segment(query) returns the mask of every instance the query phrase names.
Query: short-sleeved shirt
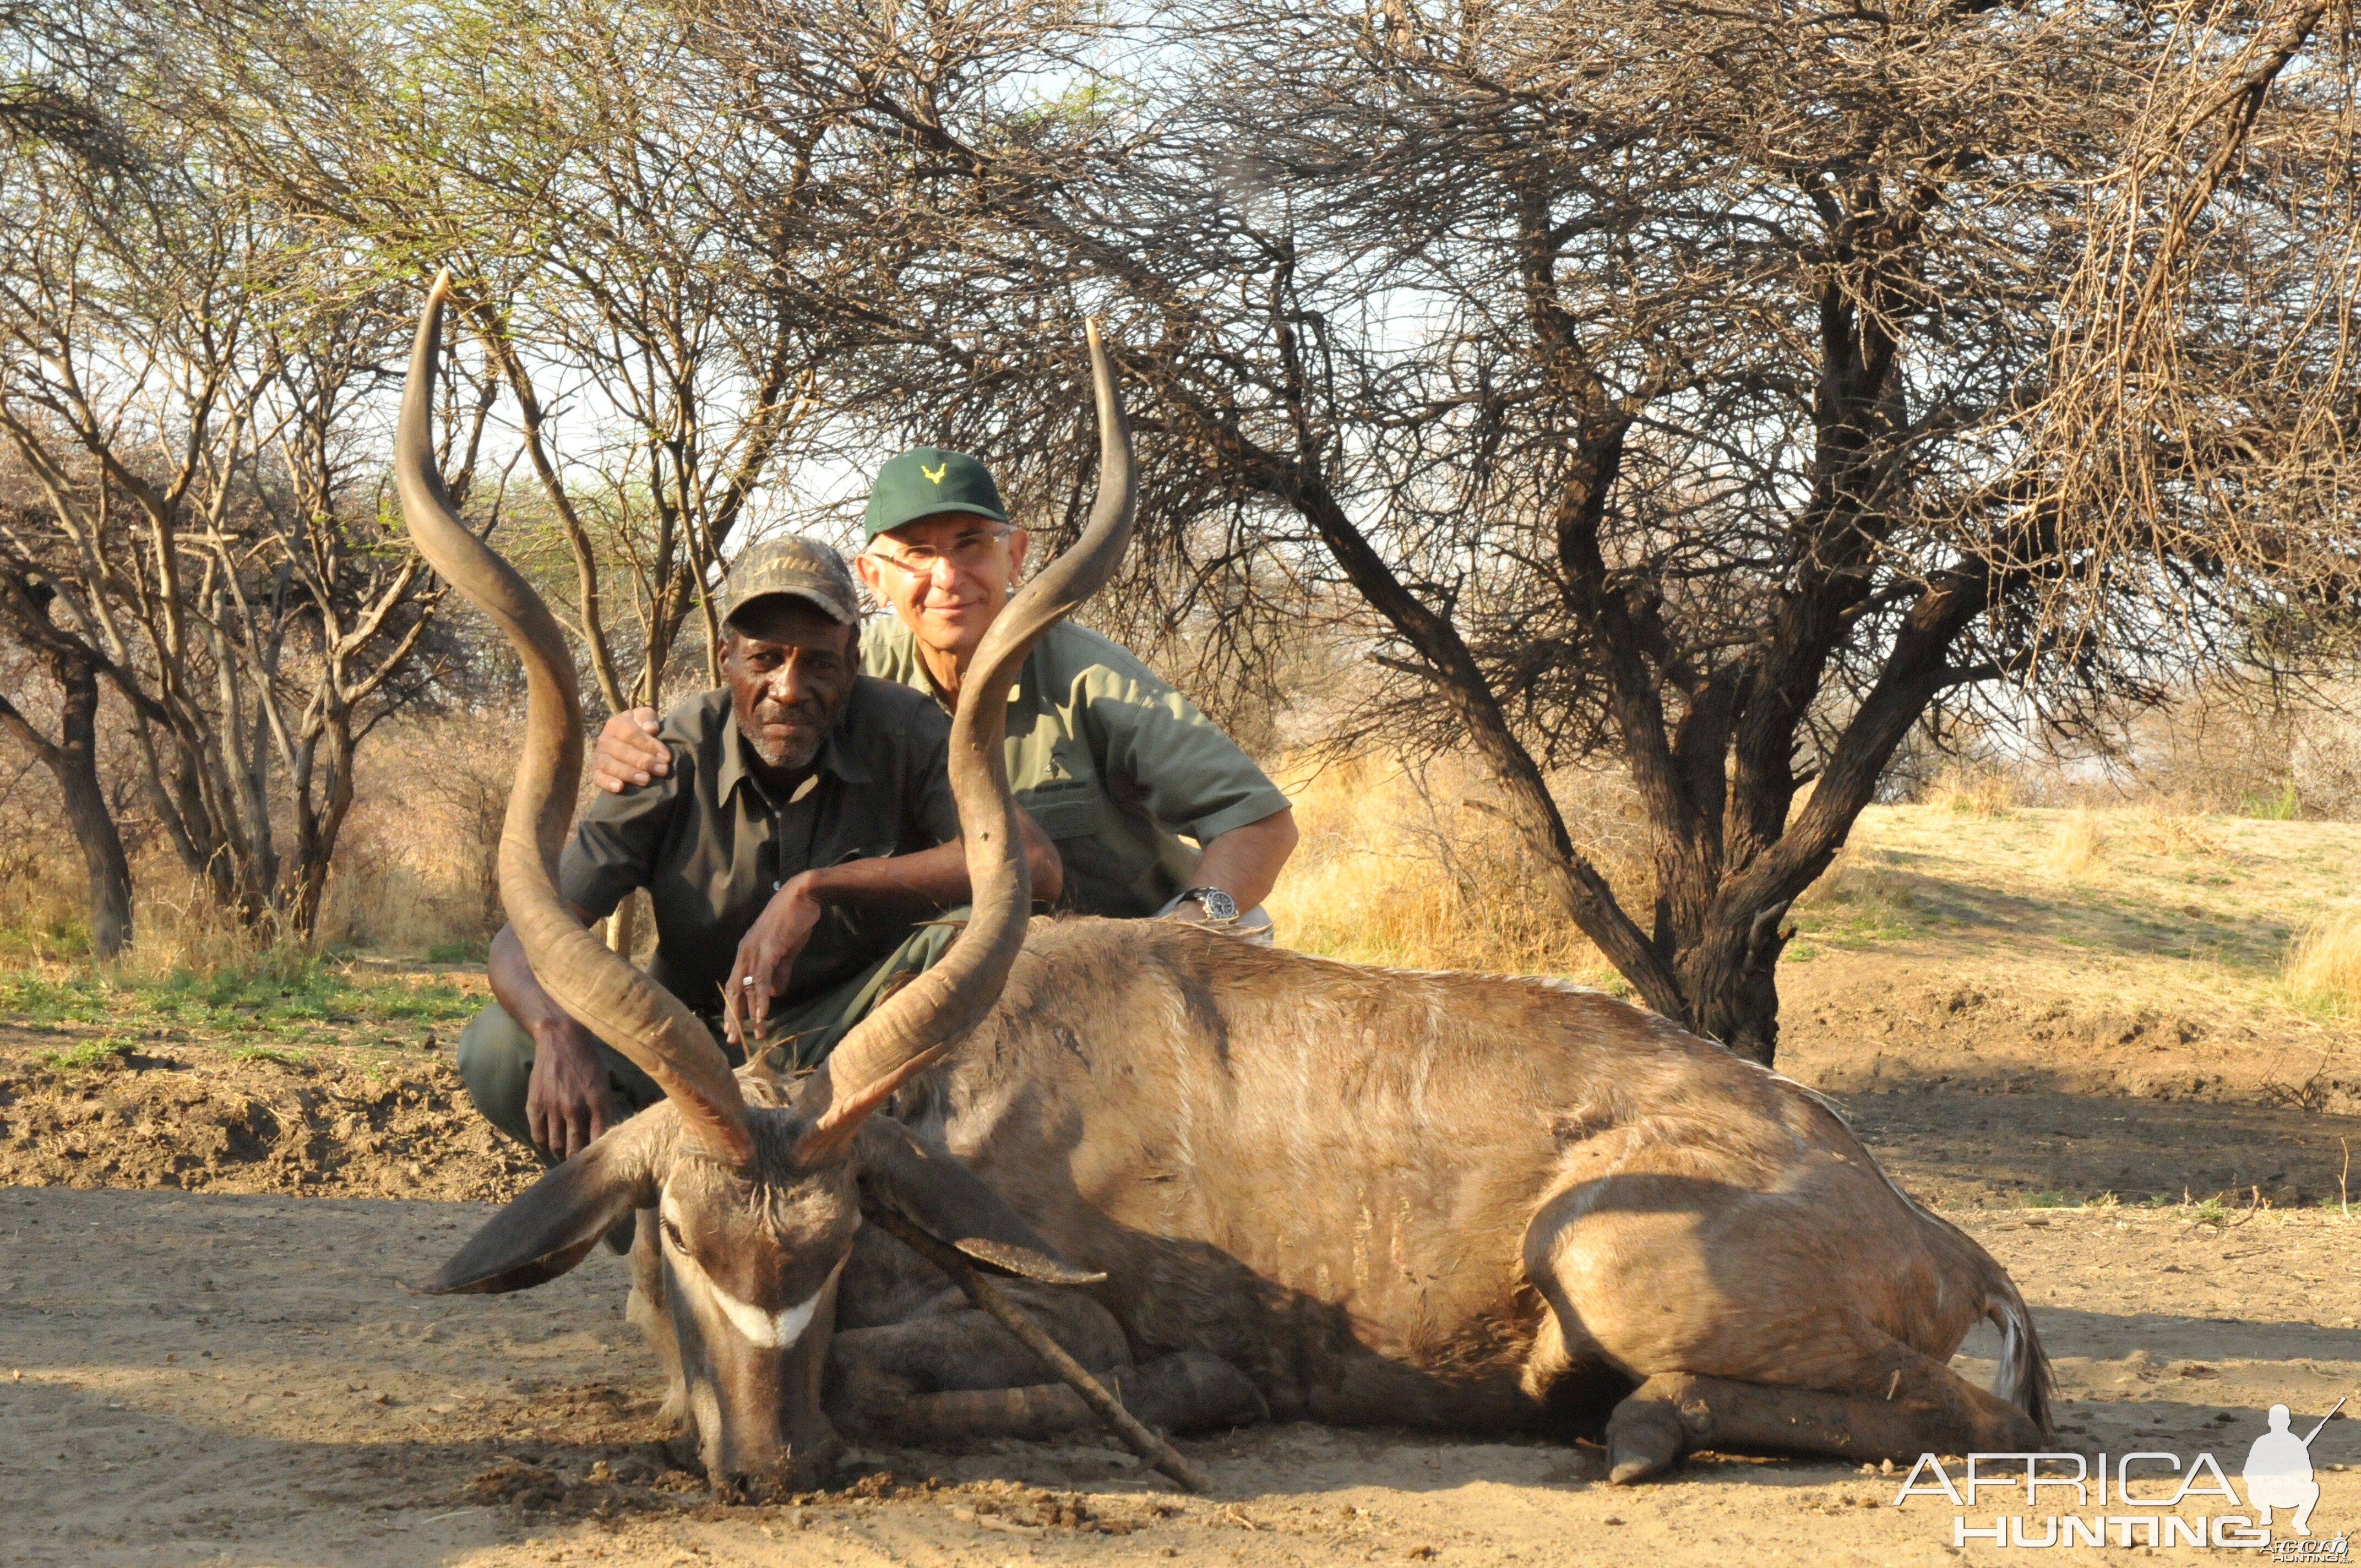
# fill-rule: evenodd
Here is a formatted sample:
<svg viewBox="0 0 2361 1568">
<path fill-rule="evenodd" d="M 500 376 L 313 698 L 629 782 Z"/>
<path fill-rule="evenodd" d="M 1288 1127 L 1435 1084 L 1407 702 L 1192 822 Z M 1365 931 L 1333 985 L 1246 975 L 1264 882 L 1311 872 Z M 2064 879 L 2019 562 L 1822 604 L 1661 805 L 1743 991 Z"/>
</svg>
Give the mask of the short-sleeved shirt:
<svg viewBox="0 0 2361 1568">
<path fill-rule="evenodd" d="M 1118 918 L 1156 915 L 1192 882 L 1201 855 L 1183 837 L 1200 844 L 1287 808 L 1288 799 L 1231 739 L 1128 651 L 1098 633 L 1061 621 L 1029 656 L 1010 696 L 1005 761 L 1017 798 L 1058 847 L 1064 862 L 1063 908 Z M 868 673 L 943 699 L 917 655 L 916 638 L 898 618 L 883 617 L 863 625 L 862 659 Z"/>
<path fill-rule="evenodd" d="M 738 729 L 727 688 L 683 701 L 665 716 L 658 732 L 674 755 L 670 774 L 642 785 L 596 796 L 562 858 L 559 886 L 565 898 L 593 918 L 608 914 L 635 887 L 649 890 L 658 938 L 650 973 L 696 1012 L 717 1016 L 738 943 L 784 881 L 809 868 L 918 852 L 960 836 L 947 774 L 949 722 L 937 705 L 902 686 L 861 676 L 835 730 L 824 740 L 807 781 L 776 794 L 765 786 Z M 835 905 L 826 911 L 792 968 L 783 1009 L 848 980 L 891 953 L 916 928 L 911 921 Z"/>
</svg>

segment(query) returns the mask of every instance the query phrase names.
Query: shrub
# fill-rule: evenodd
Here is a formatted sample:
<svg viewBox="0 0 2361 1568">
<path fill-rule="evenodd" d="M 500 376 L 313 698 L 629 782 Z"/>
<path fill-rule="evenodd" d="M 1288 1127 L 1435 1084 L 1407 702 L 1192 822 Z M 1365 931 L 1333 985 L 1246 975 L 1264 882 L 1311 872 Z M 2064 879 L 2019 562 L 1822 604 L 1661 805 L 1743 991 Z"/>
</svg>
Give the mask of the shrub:
<svg viewBox="0 0 2361 1568">
<path fill-rule="evenodd" d="M 2107 840 L 2105 829 L 2098 817 L 2089 809 L 2077 808 L 2060 822 L 2057 829 L 2047 859 L 2051 871 L 2069 880 L 2090 875 L 2103 864 Z"/>
<path fill-rule="evenodd" d="M 2283 971 L 2287 984 L 2299 998 L 2343 1012 L 2361 1003 L 2361 910 L 2346 910 L 2329 915 L 2308 928 L 2292 943 Z"/>
<path fill-rule="evenodd" d="M 1957 815 L 1979 817 L 1998 817 L 2016 803 L 2016 793 L 2012 780 L 1998 769 L 1954 765 L 1939 773 L 1927 794 L 1925 804 Z"/>
</svg>

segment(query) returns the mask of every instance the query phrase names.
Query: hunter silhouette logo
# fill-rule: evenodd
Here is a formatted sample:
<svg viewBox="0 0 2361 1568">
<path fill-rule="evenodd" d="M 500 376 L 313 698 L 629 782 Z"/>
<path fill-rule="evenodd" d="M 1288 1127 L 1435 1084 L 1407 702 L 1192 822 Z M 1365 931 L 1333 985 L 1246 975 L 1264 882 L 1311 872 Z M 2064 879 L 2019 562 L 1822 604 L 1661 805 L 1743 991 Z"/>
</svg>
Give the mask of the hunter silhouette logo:
<svg viewBox="0 0 2361 1568">
<path fill-rule="evenodd" d="M 1973 1453 L 1956 1480 L 1934 1453 L 1922 1454 L 1892 1503 L 1901 1508 L 1914 1496 L 1939 1496 L 1958 1509 L 1951 1521 L 1951 1547 L 1960 1551 L 1973 1541 L 2020 1549 L 2142 1544 L 2152 1550 L 2178 1546 L 2259 1549 L 2274 1563 L 2349 1563 L 2350 1542 L 2342 1531 L 2331 1539 L 2312 1538 L 2309 1523 L 2323 1489 L 2315 1479 L 2312 1444 L 2345 1402 L 2342 1398 L 2302 1435 L 2291 1430 L 2291 1412 L 2283 1403 L 2268 1408 L 2266 1431 L 2250 1443 L 2243 1470 L 2244 1499 L 2213 1453 L 2201 1451 L 2191 1459 L 2158 1449 L 2093 1457 L 2073 1453 Z M 1988 1524 L 1975 1522 L 1976 1510 L 1992 1506 L 1978 1494 L 1993 1489 L 2017 1495 L 2025 1512 L 1991 1514 Z M 2289 1509 L 2286 1536 L 2273 1537 L 2273 1516 Z M 2206 1507 L 2210 1497 L 2218 1512 L 2184 1514 L 2184 1506 Z"/>
<path fill-rule="evenodd" d="M 947 473 L 948 462 L 928 469 L 922 462 L 920 468 L 922 475 L 933 484 L 939 488 Z"/>
<path fill-rule="evenodd" d="M 2254 1442 L 2241 1475 L 2247 1484 L 2249 1505 L 2258 1511 L 2257 1527 L 2269 1528 L 2274 1508 L 2286 1508 L 2295 1510 L 2289 1525 L 2296 1536 L 2309 1536 L 2308 1520 L 2320 1497 L 2320 1486 L 2314 1478 L 2309 1446 L 2345 1401 L 2341 1399 L 2304 1437 L 2296 1437 L 2290 1430 L 2290 1411 L 2285 1404 L 2274 1404 L 2268 1412 L 2268 1431 Z"/>
</svg>

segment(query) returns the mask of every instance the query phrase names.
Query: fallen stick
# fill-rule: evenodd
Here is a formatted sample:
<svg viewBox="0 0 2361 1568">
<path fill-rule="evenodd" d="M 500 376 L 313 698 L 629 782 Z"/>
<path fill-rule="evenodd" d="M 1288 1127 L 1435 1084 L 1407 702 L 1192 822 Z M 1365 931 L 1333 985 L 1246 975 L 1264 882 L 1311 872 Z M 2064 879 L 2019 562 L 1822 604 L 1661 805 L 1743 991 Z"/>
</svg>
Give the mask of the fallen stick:
<svg viewBox="0 0 2361 1568">
<path fill-rule="evenodd" d="M 972 1262 L 963 1255 L 881 1203 L 868 1210 L 868 1216 L 951 1277 L 972 1302 L 1005 1328 L 1066 1382 L 1137 1456 L 1191 1492 L 1209 1491 L 1210 1480 L 1191 1463 L 1126 1409 L 1113 1393 L 1016 1305 L 983 1277 Z"/>
</svg>

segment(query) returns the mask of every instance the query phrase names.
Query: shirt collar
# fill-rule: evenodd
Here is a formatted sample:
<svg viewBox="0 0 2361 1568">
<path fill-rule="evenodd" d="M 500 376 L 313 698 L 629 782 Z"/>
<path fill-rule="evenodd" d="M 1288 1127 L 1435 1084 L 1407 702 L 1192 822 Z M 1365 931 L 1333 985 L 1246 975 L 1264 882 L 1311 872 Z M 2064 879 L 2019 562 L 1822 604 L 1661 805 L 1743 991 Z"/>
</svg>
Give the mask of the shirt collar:
<svg viewBox="0 0 2361 1568">
<path fill-rule="evenodd" d="M 956 714 L 956 701 L 941 688 L 925 662 L 917 653 L 915 637 L 911 636 L 910 665 L 923 684 L 922 689 L 934 699 L 946 714 Z M 1007 704 L 1013 707 L 1023 702 L 1035 676 L 1035 665 L 1043 652 L 1039 644 L 1027 655 L 1009 690 Z"/>
<path fill-rule="evenodd" d="M 747 761 L 751 750 L 737 724 L 733 703 L 727 715 L 722 757 L 716 772 L 717 799 L 727 801 L 741 782 L 755 789 L 775 809 L 777 806 Z M 852 715 L 851 703 L 823 740 L 813 762 L 816 772 L 829 773 L 847 784 L 862 785 L 872 783 L 870 769 L 843 743 L 843 729 Z"/>
</svg>

